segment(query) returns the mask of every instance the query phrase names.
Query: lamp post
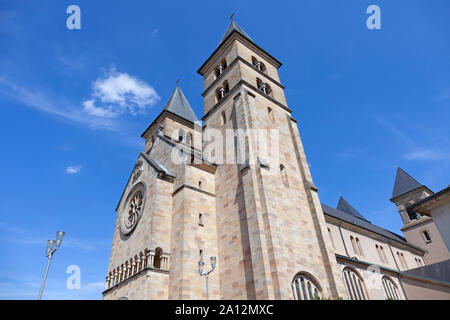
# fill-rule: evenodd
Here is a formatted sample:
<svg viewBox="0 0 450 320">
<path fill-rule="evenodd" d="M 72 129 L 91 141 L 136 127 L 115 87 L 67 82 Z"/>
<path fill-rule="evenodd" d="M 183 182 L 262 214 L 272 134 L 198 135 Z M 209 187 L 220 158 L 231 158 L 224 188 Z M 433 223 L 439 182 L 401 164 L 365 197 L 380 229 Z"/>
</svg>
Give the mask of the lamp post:
<svg viewBox="0 0 450 320">
<path fill-rule="evenodd" d="M 212 256 L 213 257 L 210 257 L 212 269 L 204 273 L 203 272 L 203 268 L 205 264 L 203 261 L 199 261 L 198 264 L 199 268 L 199 272 L 200 276 L 205 276 L 206 280 L 206 300 L 209 300 L 209 291 L 208 284 L 209 274 L 215 270 L 216 262 L 216 257 Z"/>
<path fill-rule="evenodd" d="M 41 300 L 42 295 L 47 276 L 49 269 L 52 257 L 61 244 L 66 233 L 62 231 L 58 231 L 56 234 L 56 240 L 48 240 L 47 243 L 46 252 L 46 256 L 48 260 L 44 276 L 40 290 L 38 298 L 38 300 Z"/>
</svg>

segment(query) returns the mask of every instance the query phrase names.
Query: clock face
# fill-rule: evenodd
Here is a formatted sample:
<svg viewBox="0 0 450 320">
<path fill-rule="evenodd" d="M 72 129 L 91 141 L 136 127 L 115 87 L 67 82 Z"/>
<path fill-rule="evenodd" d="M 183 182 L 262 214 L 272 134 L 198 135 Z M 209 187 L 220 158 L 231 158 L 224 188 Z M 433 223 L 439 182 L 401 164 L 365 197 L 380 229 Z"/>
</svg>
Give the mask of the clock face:
<svg viewBox="0 0 450 320">
<path fill-rule="evenodd" d="M 138 183 L 131 191 L 121 215 L 120 227 L 123 234 L 126 235 L 132 232 L 132 231 L 136 226 L 139 220 L 143 213 L 145 204 L 145 188 L 142 183 Z"/>
</svg>

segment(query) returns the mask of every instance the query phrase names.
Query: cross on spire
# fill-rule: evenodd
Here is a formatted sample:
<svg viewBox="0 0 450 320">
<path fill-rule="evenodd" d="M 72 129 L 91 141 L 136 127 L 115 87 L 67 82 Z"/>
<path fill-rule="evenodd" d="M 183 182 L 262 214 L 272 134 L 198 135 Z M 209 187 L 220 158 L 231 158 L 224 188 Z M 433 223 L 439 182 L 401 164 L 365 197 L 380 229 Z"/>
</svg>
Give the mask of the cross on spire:
<svg viewBox="0 0 450 320">
<path fill-rule="evenodd" d="M 177 83 L 177 87 L 178 87 L 180 82 L 180 78 L 178 78 L 176 82 Z"/>
<path fill-rule="evenodd" d="M 234 17 L 235 13 L 233 12 L 230 17 L 230 20 L 233 21 L 234 21 Z"/>
</svg>

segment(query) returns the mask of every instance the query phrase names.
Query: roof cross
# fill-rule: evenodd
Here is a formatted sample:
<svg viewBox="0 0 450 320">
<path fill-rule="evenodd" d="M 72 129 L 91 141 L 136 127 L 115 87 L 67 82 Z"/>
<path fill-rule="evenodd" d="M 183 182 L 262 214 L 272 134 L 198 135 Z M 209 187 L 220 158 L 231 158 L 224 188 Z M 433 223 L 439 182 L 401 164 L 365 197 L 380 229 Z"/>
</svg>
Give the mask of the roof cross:
<svg viewBox="0 0 450 320">
<path fill-rule="evenodd" d="M 233 12 L 230 17 L 230 20 L 233 21 L 234 21 L 234 17 L 235 13 Z"/>
</svg>

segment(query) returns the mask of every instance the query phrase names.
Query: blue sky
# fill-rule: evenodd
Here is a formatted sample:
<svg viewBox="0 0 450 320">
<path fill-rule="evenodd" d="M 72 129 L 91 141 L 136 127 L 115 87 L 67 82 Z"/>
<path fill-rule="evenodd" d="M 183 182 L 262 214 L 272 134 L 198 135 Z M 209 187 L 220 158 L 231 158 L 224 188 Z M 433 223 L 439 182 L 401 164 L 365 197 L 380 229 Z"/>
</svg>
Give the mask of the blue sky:
<svg viewBox="0 0 450 320">
<path fill-rule="evenodd" d="M 33 299 L 37 296 L 46 261 L 44 254 L 46 240 L 52 238 L 59 228 L 68 233 L 52 264 L 44 295 L 44 299 L 100 299 L 107 268 L 115 218 L 114 210 L 143 144 L 140 134 L 159 113 L 175 87 L 176 79 L 181 78 L 182 89 L 200 119 L 203 113 L 202 78 L 196 71 L 216 47 L 229 23 L 229 15 L 234 11 L 238 23 L 256 43 L 284 63 L 280 70 L 281 82 L 285 85 L 288 104 L 299 123 L 300 131 L 321 201 L 335 207 L 341 194 L 371 222 L 400 233 L 401 221 L 390 199 L 396 169 L 399 165 L 419 181 L 435 191 L 446 187 L 450 180 L 450 3 L 446 0 L 422 1 L 343 1 L 184 1 L 44 1 L 0 0 L 0 128 L 1 132 L 0 237 L 0 299 Z M 66 8 L 73 3 L 81 7 L 82 29 L 69 31 L 66 27 Z M 381 7 L 381 30 L 367 30 L 365 10 L 371 3 Z M 67 290 L 65 269 L 70 265 L 81 266 L 81 290 Z"/>
</svg>

